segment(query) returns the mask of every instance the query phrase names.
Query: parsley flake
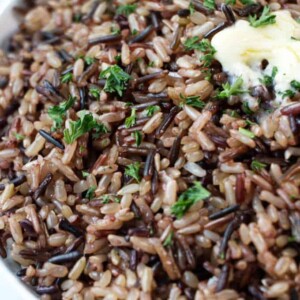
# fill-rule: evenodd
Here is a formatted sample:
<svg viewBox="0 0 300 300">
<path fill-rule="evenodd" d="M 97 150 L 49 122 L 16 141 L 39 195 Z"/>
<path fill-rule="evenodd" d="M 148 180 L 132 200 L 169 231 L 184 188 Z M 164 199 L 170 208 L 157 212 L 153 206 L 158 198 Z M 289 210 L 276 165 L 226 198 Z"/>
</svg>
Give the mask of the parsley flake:
<svg viewBox="0 0 300 300">
<path fill-rule="evenodd" d="M 134 162 L 136 163 L 131 164 L 127 166 L 126 165 L 125 171 L 125 175 L 129 176 L 133 178 L 138 182 L 140 182 L 141 177 L 140 177 L 139 173 L 140 169 L 140 163 L 138 162 Z"/>
<path fill-rule="evenodd" d="M 154 113 L 160 110 L 160 107 L 157 105 L 152 105 L 148 106 L 145 110 L 147 116 L 150 117 L 154 115 Z"/>
<path fill-rule="evenodd" d="M 185 104 L 190 106 L 202 109 L 205 107 L 206 103 L 201 100 L 200 97 L 201 96 L 189 96 L 185 98 Z"/>
<path fill-rule="evenodd" d="M 124 5 L 121 5 L 117 8 L 116 13 L 119 15 L 129 16 L 132 13 L 134 13 L 137 7 L 137 4 L 128 4 Z"/>
<path fill-rule="evenodd" d="M 252 132 L 244 128 L 240 127 L 239 130 L 240 133 L 252 139 L 255 138 L 255 134 Z"/>
<path fill-rule="evenodd" d="M 292 90 L 287 90 L 283 92 L 279 92 L 279 93 L 282 97 L 283 98 L 287 98 L 285 97 L 292 98 L 294 97 L 296 93 Z"/>
<path fill-rule="evenodd" d="M 295 90 L 300 91 L 300 82 L 295 80 L 292 80 L 290 84 Z"/>
<path fill-rule="evenodd" d="M 67 113 L 68 109 L 72 107 L 75 102 L 76 98 L 70 95 L 67 101 L 61 102 L 59 105 L 50 107 L 48 110 L 48 114 L 51 119 L 52 119 L 54 123 L 53 122 L 52 130 L 55 130 L 62 127 L 64 117 L 66 116 L 66 111 Z"/>
<path fill-rule="evenodd" d="M 214 55 L 216 52 L 215 48 L 213 47 L 208 39 L 203 39 L 200 41 L 198 37 L 191 37 L 193 38 L 189 38 L 184 42 L 184 46 L 187 51 L 193 50 L 197 50 L 202 51 L 203 55 L 200 59 L 205 67 L 209 67 L 212 62 L 214 58 Z"/>
<path fill-rule="evenodd" d="M 201 200 L 204 200 L 210 196 L 210 192 L 203 187 L 200 182 L 195 182 L 193 186 L 188 189 L 180 195 L 176 203 L 171 207 L 171 211 L 173 215 L 175 215 L 178 219 L 183 217 L 183 216 L 188 210 L 191 206 Z"/>
<path fill-rule="evenodd" d="M 67 144 L 71 144 L 80 137 L 86 133 L 94 129 L 95 129 L 97 135 L 101 132 L 107 132 L 107 128 L 102 124 L 97 122 L 93 117 L 92 114 L 85 114 L 80 116 L 80 119 L 79 119 L 75 121 L 70 121 L 69 126 L 70 124 L 70 128 L 64 130 L 64 139 Z"/>
<path fill-rule="evenodd" d="M 86 171 L 82 171 L 82 176 L 85 178 L 90 175 L 90 173 Z"/>
<path fill-rule="evenodd" d="M 134 107 L 131 111 L 131 115 L 125 119 L 125 127 L 128 128 L 133 127 L 136 123 L 137 116 L 136 115 L 136 110 Z"/>
<path fill-rule="evenodd" d="M 216 6 L 215 1 L 216 0 L 204 0 L 203 4 L 204 6 L 205 7 L 211 10 L 214 10 Z"/>
<path fill-rule="evenodd" d="M 101 92 L 100 89 L 93 87 L 94 88 L 90 88 L 89 90 L 90 96 L 91 94 L 94 98 L 99 99 L 100 97 Z"/>
<path fill-rule="evenodd" d="M 106 82 L 104 88 L 105 91 L 111 93 L 116 92 L 119 96 L 123 96 L 123 92 L 126 88 L 127 83 L 131 78 L 131 76 L 126 73 L 126 72 L 122 70 L 122 68 L 117 65 L 114 65 L 109 67 L 105 70 L 100 73 L 100 78 L 105 78 Z"/>
<path fill-rule="evenodd" d="M 168 246 L 172 246 L 173 242 L 173 239 L 174 233 L 175 232 L 171 231 L 166 238 L 163 243 L 163 246 L 167 247 Z"/>
<path fill-rule="evenodd" d="M 73 74 L 70 72 L 67 73 L 61 76 L 61 82 L 64 83 L 70 83 L 68 82 L 72 81 L 73 77 Z"/>
<path fill-rule="evenodd" d="M 132 134 L 132 135 L 135 139 L 136 146 L 140 146 L 140 145 L 142 141 L 143 136 L 142 135 L 141 131 L 134 131 Z"/>
<path fill-rule="evenodd" d="M 240 77 L 238 77 L 235 82 L 231 85 L 228 82 L 224 84 L 222 84 L 223 91 L 222 91 L 217 94 L 217 98 L 220 99 L 226 99 L 230 97 L 230 96 L 242 94 L 246 92 L 246 91 L 242 89 L 243 81 L 244 80 Z"/>
<path fill-rule="evenodd" d="M 260 17 L 258 19 L 257 15 L 251 16 L 250 14 L 248 21 L 249 19 L 250 26 L 255 27 L 255 28 L 264 26 L 276 23 L 276 15 L 272 15 L 270 12 L 270 8 L 267 6 L 265 6 L 262 13 Z"/>
<path fill-rule="evenodd" d="M 95 191 L 97 187 L 95 186 L 90 187 L 87 191 L 86 190 L 85 197 L 88 198 L 90 200 L 94 198 L 95 196 Z"/>
<path fill-rule="evenodd" d="M 256 160 L 253 160 L 251 163 L 251 169 L 255 171 L 259 171 L 267 166 L 267 165 L 263 163 Z"/>
<path fill-rule="evenodd" d="M 25 136 L 22 135 L 16 132 L 13 133 L 13 134 L 17 141 L 21 141 L 25 139 Z"/>
<path fill-rule="evenodd" d="M 92 65 L 95 61 L 95 59 L 91 57 L 85 57 L 84 60 L 87 65 Z"/>
<path fill-rule="evenodd" d="M 277 73 L 278 73 L 278 69 L 277 67 L 273 67 L 271 75 L 264 75 L 262 79 L 260 79 L 260 82 L 267 87 L 271 87 L 273 84 L 273 82 Z"/>
</svg>

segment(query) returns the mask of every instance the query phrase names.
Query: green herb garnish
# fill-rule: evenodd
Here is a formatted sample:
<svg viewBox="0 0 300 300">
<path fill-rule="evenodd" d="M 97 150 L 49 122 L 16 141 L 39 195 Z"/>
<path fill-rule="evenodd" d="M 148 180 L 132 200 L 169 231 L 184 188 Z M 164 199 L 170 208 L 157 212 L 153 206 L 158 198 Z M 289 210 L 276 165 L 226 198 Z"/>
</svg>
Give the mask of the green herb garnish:
<svg viewBox="0 0 300 300">
<path fill-rule="evenodd" d="M 127 83 L 131 78 L 132 77 L 128 74 L 121 68 L 117 65 L 114 65 L 109 67 L 105 70 L 100 73 L 100 78 L 105 78 L 106 80 L 105 86 L 104 89 L 105 91 L 111 93 L 116 92 L 119 96 L 123 96 L 123 92 L 126 88 Z"/>
<path fill-rule="evenodd" d="M 256 2 L 252 0 L 240 0 L 240 2 L 244 5 L 248 5 L 253 4 Z"/>
<path fill-rule="evenodd" d="M 117 63 L 121 62 L 121 55 L 119 54 L 114 57 L 114 58 Z"/>
<path fill-rule="evenodd" d="M 300 91 L 300 82 L 295 80 L 293 80 L 290 82 L 291 88 L 292 86 L 295 90 Z"/>
<path fill-rule="evenodd" d="M 173 239 L 174 233 L 175 232 L 171 231 L 166 238 L 163 243 L 163 246 L 167 247 L 168 246 L 172 246 L 173 242 Z"/>
<path fill-rule="evenodd" d="M 253 112 L 250 108 L 248 102 L 244 101 L 242 104 L 242 110 L 245 114 L 249 115 L 253 114 Z"/>
<path fill-rule="evenodd" d="M 87 191 L 86 190 L 85 197 L 88 198 L 90 200 L 95 197 L 95 191 L 97 187 L 95 186 L 90 187 Z"/>
<path fill-rule="evenodd" d="M 215 1 L 216 0 L 204 0 L 203 4 L 204 6 L 205 7 L 211 10 L 214 10 L 216 6 Z"/>
<path fill-rule="evenodd" d="M 224 2 L 228 5 L 235 5 L 236 4 L 236 0 L 227 0 Z"/>
<path fill-rule="evenodd" d="M 195 12 L 195 8 L 193 3 L 191 2 L 190 1 L 189 7 L 190 15 L 194 13 Z"/>
<path fill-rule="evenodd" d="M 241 127 L 240 126 L 239 131 L 240 133 L 252 139 L 255 138 L 255 134 L 248 130 Z"/>
<path fill-rule="evenodd" d="M 270 8 L 267 6 L 265 6 L 262 13 L 260 17 L 258 19 L 257 15 L 251 16 L 250 14 L 248 21 L 249 19 L 250 26 L 255 27 L 255 28 L 272 24 L 276 23 L 276 15 L 272 15 L 270 12 Z"/>
<path fill-rule="evenodd" d="M 53 124 L 52 130 L 55 130 L 62 127 L 64 117 L 66 116 L 66 111 L 67 113 L 68 109 L 72 107 L 76 100 L 76 98 L 70 95 L 67 101 L 61 102 L 59 105 L 50 107 L 48 110 L 49 117 L 53 120 L 54 123 Z"/>
<path fill-rule="evenodd" d="M 17 141 L 21 141 L 25 139 L 25 136 L 22 135 L 16 132 L 13 133 L 13 134 Z"/>
<path fill-rule="evenodd" d="M 248 126 L 256 125 L 256 123 L 251 121 L 252 120 L 246 119 L 245 122 Z"/>
<path fill-rule="evenodd" d="M 292 98 L 294 97 L 296 93 L 292 90 L 287 90 L 283 92 L 279 92 L 279 94 L 283 97 L 281 98 L 285 98 L 287 97 Z"/>
<path fill-rule="evenodd" d="M 94 98 L 99 99 L 100 97 L 101 92 L 100 89 L 96 88 L 90 88 L 89 90 L 90 96 L 91 94 Z"/>
<path fill-rule="evenodd" d="M 134 35 L 138 34 L 138 30 L 136 29 L 132 29 L 134 30 L 130 33 L 133 35 Z"/>
<path fill-rule="evenodd" d="M 61 76 L 61 82 L 64 83 L 70 83 L 68 82 L 72 81 L 73 77 L 73 74 L 70 72 L 67 73 Z"/>
<path fill-rule="evenodd" d="M 268 75 L 264 75 L 262 79 L 260 79 L 260 82 L 267 87 L 271 87 L 273 84 L 273 82 L 277 73 L 278 73 L 278 69 L 277 67 L 273 67 L 271 75 L 272 76 Z"/>
<path fill-rule="evenodd" d="M 136 115 L 136 110 L 134 107 L 131 111 L 131 115 L 125 119 L 125 127 L 128 128 L 129 128 L 135 125 L 136 123 L 137 116 Z"/>
<path fill-rule="evenodd" d="M 118 15 L 122 15 L 127 16 L 131 14 L 132 13 L 134 13 L 137 7 L 137 4 L 128 4 L 124 5 L 120 5 L 117 9 L 116 12 Z"/>
<path fill-rule="evenodd" d="M 246 91 L 242 89 L 243 81 L 244 80 L 240 77 L 238 77 L 235 82 L 231 85 L 228 82 L 224 84 L 222 84 L 223 91 L 219 92 L 216 97 L 219 99 L 226 99 L 230 97 L 230 96 L 242 94 L 246 92 Z"/>
<path fill-rule="evenodd" d="M 199 59 L 204 62 L 204 66 L 207 67 L 209 67 L 212 62 L 214 58 L 214 55 L 216 52 L 215 48 L 213 47 L 208 39 L 203 39 L 200 41 L 198 37 L 191 37 L 193 38 L 189 38 L 184 42 L 184 46 L 187 51 L 194 50 L 198 50 L 202 52 L 203 52 L 204 55 Z"/>
<path fill-rule="evenodd" d="M 90 175 L 90 173 L 86 171 L 82 171 L 82 176 L 85 178 Z"/>
<path fill-rule="evenodd" d="M 85 115 L 81 115 L 79 120 L 74 121 L 70 121 L 69 125 L 70 127 L 68 130 L 67 127 L 64 131 L 64 137 L 65 141 L 67 144 L 71 144 L 77 139 L 86 133 L 89 132 L 94 129 L 98 135 L 101 132 L 107 132 L 107 128 L 102 124 L 97 123 L 97 121 L 93 118 L 92 114 L 83 114 Z"/>
<path fill-rule="evenodd" d="M 201 100 L 200 97 L 201 96 L 190 96 L 185 98 L 185 104 L 193 107 L 196 107 L 201 109 L 205 107 L 206 103 Z"/>
<path fill-rule="evenodd" d="M 155 112 L 160 110 L 160 107 L 157 105 L 150 105 L 152 106 L 148 106 L 145 110 L 147 116 L 149 117 L 153 116 L 153 115 Z"/>
<path fill-rule="evenodd" d="M 195 182 L 193 186 L 188 189 L 180 195 L 177 201 L 171 208 L 171 210 L 172 214 L 176 216 L 176 218 L 181 218 L 188 210 L 192 205 L 201 200 L 203 200 L 209 197 L 210 196 L 210 192 L 203 187 L 200 182 Z"/>
<path fill-rule="evenodd" d="M 154 61 L 152 61 L 148 63 L 148 67 L 154 67 L 154 63 L 155 65 Z"/>
<path fill-rule="evenodd" d="M 129 176 L 133 178 L 138 182 L 140 182 L 141 177 L 140 177 L 139 173 L 140 169 L 140 163 L 138 162 L 134 162 L 136 163 L 131 164 L 127 166 L 126 165 L 125 171 L 125 175 Z"/>
<path fill-rule="evenodd" d="M 115 27 L 111 27 L 111 33 L 112 35 L 116 35 L 121 33 L 121 30 L 119 28 Z"/>
<path fill-rule="evenodd" d="M 267 165 L 263 163 L 256 160 L 253 160 L 251 163 L 251 169 L 255 171 L 259 171 L 267 166 Z"/>
<path fill-rule="evenodd" d="M 95 59 L 91 57 L 85 57 L 84 60 L 87 65 L 92 65 L 95 61 Z"/>
<path fill-rule="evenodd" d="M 134 131 L 132 134 L 132 135 L 135 139 L 136 143 L 136 146 L 140 146 L 140 145 L 142 141 L 142 136 L 143 138 L 141 131 Z"/>
</svg>

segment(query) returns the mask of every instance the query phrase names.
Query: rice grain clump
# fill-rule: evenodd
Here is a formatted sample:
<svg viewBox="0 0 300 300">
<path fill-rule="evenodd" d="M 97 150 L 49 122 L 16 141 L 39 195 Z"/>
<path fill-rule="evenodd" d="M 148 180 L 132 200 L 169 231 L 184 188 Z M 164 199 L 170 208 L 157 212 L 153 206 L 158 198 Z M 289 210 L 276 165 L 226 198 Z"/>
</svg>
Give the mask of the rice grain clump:
<svg viewBox="0 0 300 300">
<path fill-rule="evenodd" d="M 0 52 L 0 117 L 1 131 L 0 154 L 0 254 L 5 259 L 8 253 L 20 266 L 17 276 L 43 299 L 85 300 L 104 299 L 199 299 L 298 299 L 300 288 L 300 191 L 299 98 L 300 82 L 293 95 L 289 93 L 291 103 L 282 109 L 276 106 L 271 79 L 266 77 L 253 91 L 243 91 L 240 79 L 232 83 L 219 62 L 214 59 L 215 51 L 210 42 L 214 35 L 239 19 L 262 18 L 273 20 L 264 7 L 267 2 L 235 1 L 178 1 L 110 1 L 78 0 L 38 1 L 32 0 L 17 33 L 10 39 L 9 52 Z M 299 15 L 300 5 L 283 1 L 270 3 L 271 10 L 288 9 L 296 19 Z M 244 102 L 242 94 L 251 93 L 252 103 Z M 262 61 L 262 69 L 269 63 Z"/>
</svg>

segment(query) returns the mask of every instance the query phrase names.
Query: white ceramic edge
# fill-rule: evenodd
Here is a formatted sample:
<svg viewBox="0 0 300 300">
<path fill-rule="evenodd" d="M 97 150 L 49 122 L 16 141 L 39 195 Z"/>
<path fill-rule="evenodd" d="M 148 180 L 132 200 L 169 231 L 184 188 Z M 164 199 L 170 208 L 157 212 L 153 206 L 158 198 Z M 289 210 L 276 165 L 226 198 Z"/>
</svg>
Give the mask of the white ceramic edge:
<svg viewBox="0 0 300 300">
<path fill-rule="evenodd" d="M 16 263 L 14 262 L 9 257 L 6 259 L 0 259 L 0 283 L 1 281 L 0 299 L 7 300 L 36 300 L 37 298 L 35 294 L 23 283 L 20 280 L 15 274 L 17 267 Z M 19 22 L 13 11 L 12 7 L 18 3 L 22 3 L 22 0 L 0 0 L 0 48 L 2 49 L 6 47 L 9 37 L 17 28 Z"/>
</svg>

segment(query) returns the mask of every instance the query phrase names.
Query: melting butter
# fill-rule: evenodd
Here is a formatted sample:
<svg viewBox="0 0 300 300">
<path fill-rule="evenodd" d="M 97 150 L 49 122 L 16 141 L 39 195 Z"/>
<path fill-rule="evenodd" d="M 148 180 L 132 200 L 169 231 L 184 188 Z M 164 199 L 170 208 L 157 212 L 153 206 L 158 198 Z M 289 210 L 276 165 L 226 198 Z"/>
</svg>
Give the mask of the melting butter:
<svg viewBox="0 0 300 300">
<path fill-rule="evenodd" d="M 262 27 L 255 28 L 250 26 L 249 22 L 245 20 L 239 20 L 233 25 L 216 34 L 213 38 L 211 43 L 216 50 L 215 58 L 222 64 L 224 71 L 228 73 L 232 81 L 239 76 L 243 77 L 245 89 L 261 84 L 260 81 L 264 75 L 271 75 L 273 67 L 278 67 L 278 72 L 273 82 L 276 95 L 276 100 L 282 101 L 282 95 L 279 93 L 290 89 L 290 81 L 295 80 L 300 81 L 300 25 L 293 19 L 288 11 L 278 11 L 274 13 L 276 16 L 276 23 Z M 261 62 L 265 58 L 269 63 L 265 70 L 261 70 Z"/>
</svg>

